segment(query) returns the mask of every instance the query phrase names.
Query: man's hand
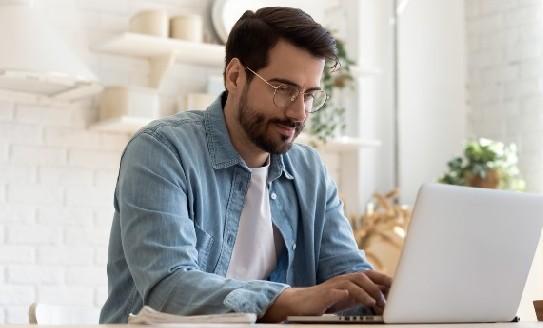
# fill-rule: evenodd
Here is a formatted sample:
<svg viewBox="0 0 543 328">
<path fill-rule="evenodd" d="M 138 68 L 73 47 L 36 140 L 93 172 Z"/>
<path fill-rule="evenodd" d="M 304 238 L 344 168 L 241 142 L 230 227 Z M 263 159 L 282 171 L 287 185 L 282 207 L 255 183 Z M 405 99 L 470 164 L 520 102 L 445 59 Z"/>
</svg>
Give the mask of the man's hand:
<svg viewBox="0 0 543 328">
<path fill-rule="evenodd" d="M 382 314 L 385 304 L 385 299 L 392 281 L 390 277 L 382 273 L 372 270 L 364 271 L 346 274 L 334 277 L 321 284 L 312 287 L 304 288 L 289 288 L 283 291 L 276 300 L 269 308 L 262 320 L 265 322 L 279 322 L 285 320 L 288 315 L 319 315 L 329 312 L 335 312 L 350 308 L 358 304 L 375 309 L 375 313 Z"/>
</svg>

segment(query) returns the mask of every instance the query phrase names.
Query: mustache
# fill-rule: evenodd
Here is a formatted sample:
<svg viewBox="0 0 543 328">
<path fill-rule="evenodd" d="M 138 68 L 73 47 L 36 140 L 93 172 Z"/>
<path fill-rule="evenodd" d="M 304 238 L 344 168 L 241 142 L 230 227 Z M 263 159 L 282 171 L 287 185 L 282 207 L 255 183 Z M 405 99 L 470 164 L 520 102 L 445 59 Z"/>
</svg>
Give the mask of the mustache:
<svg viewBox="0 0 543 328">
<path fill-rule="evenodd" d="M 298 122 L 293 120 L 285 119 L 284 120 L 280 119 L 271 119 L 269 123 L 277 124 L 285 126 L 290 127 L 297 129 L 303 128 L 305 125 L 305 123 L 303 122 Z"/>
</svg>

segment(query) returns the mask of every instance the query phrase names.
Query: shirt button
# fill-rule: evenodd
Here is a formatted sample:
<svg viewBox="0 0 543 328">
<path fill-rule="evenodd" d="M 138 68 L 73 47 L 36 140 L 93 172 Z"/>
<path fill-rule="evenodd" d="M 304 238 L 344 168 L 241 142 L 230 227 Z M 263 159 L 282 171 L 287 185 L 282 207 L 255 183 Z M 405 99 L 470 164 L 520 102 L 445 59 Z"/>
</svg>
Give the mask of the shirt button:
<svg viewBox="0 0 543 328">
<path fill-rule="evenodd" d="M 293 243 L 292 248 L 292 250 L 295 250 L 296 248 L 296 243 Z"/>
<path fill-rule="evenodd" d="M 273 192 L 273 194 L 272 192 L 270 196 L 272 200 L 275 200 L 277 197 L 276 193 Z"/>
</svg>

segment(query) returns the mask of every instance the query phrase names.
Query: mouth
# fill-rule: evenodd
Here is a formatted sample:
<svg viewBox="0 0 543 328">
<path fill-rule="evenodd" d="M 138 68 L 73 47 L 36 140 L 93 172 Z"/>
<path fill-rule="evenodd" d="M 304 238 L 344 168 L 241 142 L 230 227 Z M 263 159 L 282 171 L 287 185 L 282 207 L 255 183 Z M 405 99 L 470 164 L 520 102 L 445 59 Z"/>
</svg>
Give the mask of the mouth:
<svg viewBox="0 0 543 328">
<path fill-rule="evenodd" d="M 292 140 L 294 137 L 296 132 L 296 128 L 292 126 L 289 126 L 281 124 L 275 124 L 276 127 L 282 135 L 287 137 L 289 139 L 287 140 Z"/>
</svg>

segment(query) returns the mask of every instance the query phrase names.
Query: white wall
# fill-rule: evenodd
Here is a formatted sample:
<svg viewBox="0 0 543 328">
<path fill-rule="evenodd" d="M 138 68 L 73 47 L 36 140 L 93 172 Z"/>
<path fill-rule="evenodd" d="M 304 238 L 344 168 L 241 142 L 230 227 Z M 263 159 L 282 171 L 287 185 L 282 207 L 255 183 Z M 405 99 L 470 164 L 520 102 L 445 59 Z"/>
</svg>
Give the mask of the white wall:
<svg viewBox="0 0 543 328">
<path fill-rule="evenodd" d="M 89 128 L 97 119 L 97 99 L 91 99 L 71 108 L 39 107 L 0 100 L 0 323 L 27 323 L 28 305 L 35 301 L 46 303 L 83 306 L 98 311 L 107 296 L 107 279 L 106 272 L 108 236 L 113 212 L 113 194 L 121 152 L 129 139 L 127 134 L 96 132 Z M 105 85 L 132 85 L 143 86 L 147 84 L 148 66 L 145 60 L 92 52 L 88 46 L 127 29 L 129 19 L 136 11 L 152 8 L 165 8 L 171 15 L 188 12 L 205 16 L 205 40 L 214 40 L 207 14 L 209 0 L 40 0 L 34 2 L 56 29 L 89 64 Z M 204 91 L 208 74 L 221 74 L 222 70 L 176 65 L 166 78 L 160 92 L 163 115 L 177 112 L 176 101 L 186 93 Z M 342 15 L 343 9 L 335 14 Z M 356 31 L 342 31 L 350 34 Z M 337 5 L 340 1 L 330 2 Z"/>
<path fill-rule="evenodd" d="M 393 31 L 394 27 L 391 21 L 393 1 L 389 0 L 376 1 L 372 0 L 361 0 L 359 11 L 359 33 L 358 37 L 359 47 L 359 60 L 362 65 L 374 66 L 380 70 L 379 74 L 358 80 L 360 87 L 359 100 L 360 106 L 356 122 L 357 132 L 362 138 L 376 139 L 381 141 L 381 146 L 376 149 L 363 150 L 361 154 L 362 170 L 363 175 L 361 182 L 366 192 L 363 199 L 368 201 L 374 192 L 384 193 L 395 187 L 394 174 L 394 146 L 393 97 L 394 93 L 393 76 Z"/>
<path fill-rule="evenodd" d="M 541 166 L 543 155 L 541 144 L 543 135 L 543 2 L 531 0 L 510 1 L 497 0 L 493 1 L 467 1 L 466 12 L 469 80 L 468 87 L 470 110 L 468 118 L 470 136 L 487 137 L 507 142 L 515 142 L 520 148 L 520 167 L 530 191 L 543 192 L 543 170 Z"/>
<path fill-rule="evenodd" d="M 129 135 L 94 132 L 87 127 L 97 119 L 96 100 L 89 100 L 73 108 L 37 107 L 0 100 L 0 323 L 27 323 L 28 305 L 35 301 L 47 303 L 83 306 L 97 311 L 107 296 L 106 264 L 107 260 L 107 244 L 113 209 L 113 193 L 121 151 L 128 141 Z M 149 1 L 121 0 L 40 0 L 35 2 L 56 29 L 87 61 L 105 85 L 145 85 L 147 81 L 147 61 L 90 52 L 89 45 L 106 37 L 125 30 L 130 16 L 140 9 L 163 7 L 171 14 L 183 12 L 206 13 L 206 1 L 178 0 Z M 162 91 L 163 113 L 170 113 L 176 110 L 174 105 L 178 96 L 190 91 L 204 90 L 207 72 L 178 65 L 168 78 Z"/>
<path fill-rule="evenodd" d="M 468 68 L 468 96 L 470 110 L 468 114 L 468 135 L 475 137 L 487 137 L 508 143 L 513 142 L 519 146 L 520 169 L 527 183 L 528 191 L 543 192 L 543 148 L 541 144 L 543 135 L 543 2 L 534 0 L 509 1 L 505 0 L 466 0 L 466 12 Z M 543 246 L 541 242 L 526 286 L 519 313 L 522 320 L 537 320 L 531 302 L 535 299 L 543 299 Z"/>
<path fill-rule="evenodd" d="M 399 20 L 399 64 L 400 150 L 400 185 L 404 203 L 413 204 L 418 188 L 422 183 L 435 181 L 446 168 L 446 162 L 453 156 L 459 153 L 465 136 L 465 82 L 464 9 L 462 1 L 411 0 Z"/>
</svg>

